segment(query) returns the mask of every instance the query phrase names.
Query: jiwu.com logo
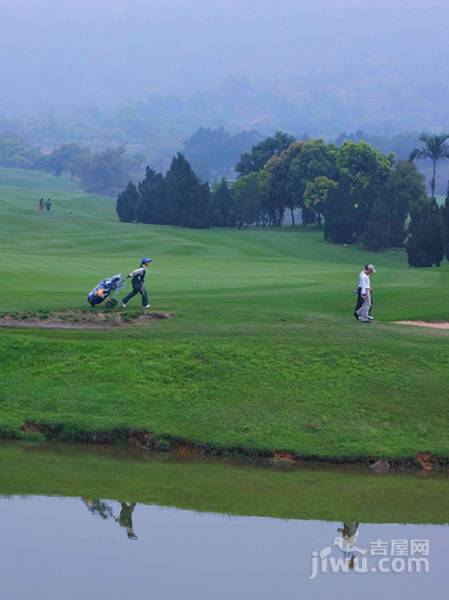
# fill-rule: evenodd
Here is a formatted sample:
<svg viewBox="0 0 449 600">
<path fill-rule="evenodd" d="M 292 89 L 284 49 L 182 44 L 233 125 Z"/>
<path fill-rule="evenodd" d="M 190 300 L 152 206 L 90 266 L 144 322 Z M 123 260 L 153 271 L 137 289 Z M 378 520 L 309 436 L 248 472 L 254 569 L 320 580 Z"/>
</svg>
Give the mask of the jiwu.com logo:
<svg viewBox="0 0 449 600">
<path fill-rule="evenodd" d="M 332 544 L 312 553 L 312 561 L 310 579 L 314 579 L 319 575 L 333 573 L 345 574 L 352 572 L 361 574 L 366 573 L 394 574 L 407 573 L 429 573 L 430 569 L 429 557 L 430 553 L 430 542 L 426 539 L 395 539 L 385 540 L 379 539 L 369 542 L 368 549 L 357 546 L 359 523 L 344 523 L 343 528 L 337 529 L 341 535 L 336 536 Z"/>
</svg>

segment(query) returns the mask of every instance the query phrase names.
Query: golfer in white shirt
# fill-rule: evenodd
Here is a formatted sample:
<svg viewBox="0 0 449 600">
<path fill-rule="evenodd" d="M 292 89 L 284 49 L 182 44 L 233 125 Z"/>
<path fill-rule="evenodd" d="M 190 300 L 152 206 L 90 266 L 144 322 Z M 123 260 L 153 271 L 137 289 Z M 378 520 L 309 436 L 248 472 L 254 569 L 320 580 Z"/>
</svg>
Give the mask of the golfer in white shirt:
<svg viewBox="0 0 449 600">
<path fill-rule="evenodd" d="M 371 322 L 374 318 L 370 315 L 370 311 L 372 303 L 371 294 L 371 286 L 370 277 L 372 273 L 376 273 L 375 267 L 371 264 L 367 264 L 359 275 L 358 288 L 357 292 L 358 296 L 357 302 L 354 314 L 355 317 L 362 322 L 367 323 Z"/>
</svg>

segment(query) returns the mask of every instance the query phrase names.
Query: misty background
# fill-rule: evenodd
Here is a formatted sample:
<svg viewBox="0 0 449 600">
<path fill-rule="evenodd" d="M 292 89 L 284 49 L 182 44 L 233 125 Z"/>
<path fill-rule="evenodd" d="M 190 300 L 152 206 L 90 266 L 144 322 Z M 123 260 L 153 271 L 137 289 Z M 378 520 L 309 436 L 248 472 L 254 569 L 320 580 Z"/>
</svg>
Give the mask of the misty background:
<svg viewBox="0 0 449 600">
<path fill-rule="evenodd" d="M 249 144 L 280 128 L 302 138 L 306 135 L 334 139 L 344 132 L 363 131 L 365 136 L 393 137 L 408 131 L 410 140 L 404 147 L 403 154 L 416 144 L 419 132 L 449 130 L 449 49 L 447 29 L 449 6 L 447 0 L 287 0 L 88 0 L 0 0 L 0 133 L 10 134 L 49 150 L 61 143 L 82 143 L 96 149 L 123 142 L 163 169 L 171 156 L 201 127 L 216 129 L 222 127 L 232 136 L 246 129 Z"/>
</svg>

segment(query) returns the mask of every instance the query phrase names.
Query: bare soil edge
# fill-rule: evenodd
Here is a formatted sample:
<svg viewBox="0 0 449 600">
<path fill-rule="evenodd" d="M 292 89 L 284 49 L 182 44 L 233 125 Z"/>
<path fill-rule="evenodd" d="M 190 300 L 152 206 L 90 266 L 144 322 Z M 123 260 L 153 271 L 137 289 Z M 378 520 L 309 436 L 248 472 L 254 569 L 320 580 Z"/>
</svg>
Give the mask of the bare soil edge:
<svg viewBox="0 0 449 600">
<path fill-rule="evenodd" d="M 173 316 L 173 313 L 158 311 L 146 312 L 136 315 L 129 315 L 125 312 L 94 312 L 72 311 L 67 311 L 63 312 L 53 312 L 42 316 L 38 315 L 24 316 L 20 314 L 6 314 L 0 316 L 0 328 L 28 328 L 51 329 L 107 329 L 139 324 L 140 325 L 148 323 L 157 320 L 167 319 Z"/>
<path fill-rule="evenodd" d="M 449 322 L 436 322 L 416 321 L 412 321 L 406 320 L 404 321 L 395 321 L 394 323 L 402 325 L 407 325 L 411 326 L 427 328 L 443 330 L 449 330 Z"/>
<path fill-rule="evenodd" d="M 248 460 L 249 462 L 285 468 L 291 468 L 309 465 L 349 467 L 354 466 L 364 466 L 371 469 L 378 474 L 387 474 L 391 469 L 406 470 L 421 470 L 425 472 L 449 470 L 449 456 L 433 456 L 426 452 L 417 452 L 415 456 L 406 457 L 401 459 L 392 459 L 387 457 L 369 456 L 359 458 L 343 457 L 320 457 L 312 455 L 302 455 L 286 450 L 273 451 L 241 446 L 223 447 L 213 443 L 198 442 L 167 434 L 155 434 L 149 431 L 126 428 L 94 432 L 69 429 L 63 425 L 47 424 L 34 421 L 25 421 L 19 432 L 0 433 L 0 439 L 23 439 L 30 441 L 85 443 L 100 445 L 109 445 L 119 443 L 146 451 L 169 451 L 182 456 L 198 456 L 234 457 Z"/>
</svg>

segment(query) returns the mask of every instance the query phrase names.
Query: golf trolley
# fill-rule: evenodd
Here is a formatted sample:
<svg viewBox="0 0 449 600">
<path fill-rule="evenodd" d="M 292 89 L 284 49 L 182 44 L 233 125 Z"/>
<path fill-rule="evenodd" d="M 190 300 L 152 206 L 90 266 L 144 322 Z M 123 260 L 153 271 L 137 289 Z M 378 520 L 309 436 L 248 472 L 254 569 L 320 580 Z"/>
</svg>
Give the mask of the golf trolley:
<svg viewBox="0 0 449 600">
<path fill-rule="evenodd" d="M 89 293 L 87 296 L 87 301 L 92 307 L 97 306 L 105 301 L 105 306 L 108 308 L 114 308 L 118 303 L 118 299 L 114 296 L 118 295 L 125 285 L 125 278 L 122 274 L 118 274 L 109 278 L 104 279 L 97 284 Z"/>
</svg>

